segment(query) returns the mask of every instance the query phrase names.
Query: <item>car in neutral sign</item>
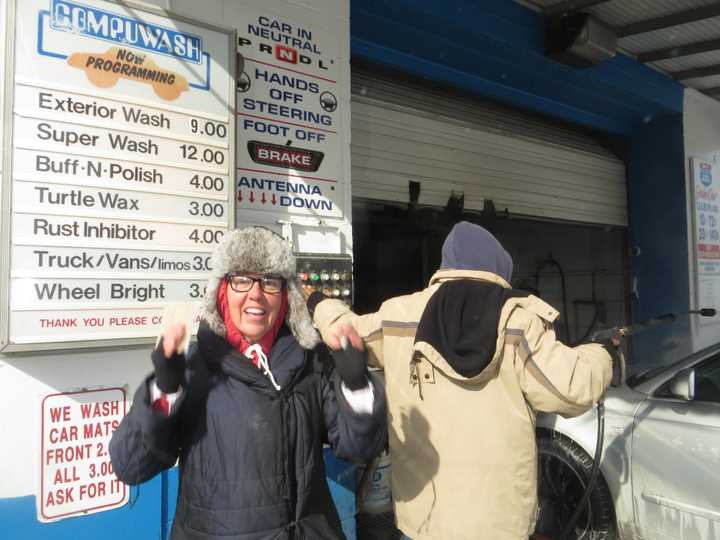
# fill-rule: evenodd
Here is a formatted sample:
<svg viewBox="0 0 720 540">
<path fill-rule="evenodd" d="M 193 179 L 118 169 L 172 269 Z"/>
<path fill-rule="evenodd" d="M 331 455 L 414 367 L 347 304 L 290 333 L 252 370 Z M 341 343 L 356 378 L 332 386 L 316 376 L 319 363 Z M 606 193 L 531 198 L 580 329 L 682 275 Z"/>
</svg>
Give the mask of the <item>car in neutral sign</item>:
<svg viewBox="0 0 720 540">
<path fill-rule="evenodd" d="M 605 435 L 598 479 L 573 531 L 568 538 L 590 540 L 720 540 L 720 343 L 670 365 L 631 375 L 625 385 L 609 387 L 605 400 Z M 597 435 L 597 414 L 592 410 L 579 417 L 567 419 L 554 415 L 538 415 L 539 497 L 538 536 L 557 539 L 583 494 L 592 467 Z"/>
</svg>

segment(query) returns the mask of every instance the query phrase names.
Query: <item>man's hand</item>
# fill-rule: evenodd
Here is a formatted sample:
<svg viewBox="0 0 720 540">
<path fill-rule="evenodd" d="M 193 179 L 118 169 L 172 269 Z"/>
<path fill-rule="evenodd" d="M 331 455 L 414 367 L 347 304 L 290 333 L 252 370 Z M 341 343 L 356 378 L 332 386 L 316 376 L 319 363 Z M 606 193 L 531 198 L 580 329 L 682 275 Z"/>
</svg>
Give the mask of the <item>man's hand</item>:
<svg viewBox="0 0 720 540">
<path fill-rule="evenodd" d="M 302 286 L 302 291 L 306 302 L 312 294 L 316 291 L 316 287 L 312 285 L 304 284 Z"/>
<path fill-rule="evenodd" d="M 363 344 L 362 339 L 354 328 L 348 325 L 343 325 L 338 328 L 338 333 L 333 332 L 328 335 L 326 342 L 331 351 L 336 369 L 342 381 L 349 390 L 357 390 L 366 387 L 368 383 L 366 368 L 367 363 L 366 358 L 367 354 Z"/>
<path fill-rule="evenodd" d="M 329 298 L 325 293 L 320 291 L 317 286 L 307 285 L 303 285 L 303 293 L 304 293 L 308 311 L 313 318 L 315 309 L 320 302 Z"/>
<path fill-rule="evenodd" d="M 170 326 L 166 329 L 165 333 L 161 338 L 161 345 L 152 353 L 152 359 L 155 369 L 156 383 L 158 387 L 163 393 L 167 394 L 176 393 L 184 377 L 185 365 L 185 360 L 184 355 L 177 352 L 178 347 L 182 344 L 187 331 L 184 324 L 179 323 Z"/>
</svg>

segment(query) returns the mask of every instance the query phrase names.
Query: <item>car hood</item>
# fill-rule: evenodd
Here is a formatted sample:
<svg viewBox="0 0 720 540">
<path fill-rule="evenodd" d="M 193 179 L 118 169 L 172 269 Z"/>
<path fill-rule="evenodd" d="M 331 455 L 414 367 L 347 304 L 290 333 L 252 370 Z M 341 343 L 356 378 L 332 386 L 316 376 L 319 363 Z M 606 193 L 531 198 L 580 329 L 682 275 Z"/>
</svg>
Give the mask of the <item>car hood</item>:
<svg viewBox="0 0 720 540">
<path fill-rule="evenodd" d="M 607 391 L 605 397 L 605 447 L 607 448 L 616 437 L 629 433 L 635 412 L 640 404 L 646 399 L 647 395 L 627 387 L 610 387 Z M 577 442 L 589 455 L 594 455 L 597 435 L 597 414 L 595 406 L 582 415 L 572 418 L 564 418 L 559 415 L 543 413 L 537 415 L 537 427 L 550 429 L 564 434 Z"/>
</svg>

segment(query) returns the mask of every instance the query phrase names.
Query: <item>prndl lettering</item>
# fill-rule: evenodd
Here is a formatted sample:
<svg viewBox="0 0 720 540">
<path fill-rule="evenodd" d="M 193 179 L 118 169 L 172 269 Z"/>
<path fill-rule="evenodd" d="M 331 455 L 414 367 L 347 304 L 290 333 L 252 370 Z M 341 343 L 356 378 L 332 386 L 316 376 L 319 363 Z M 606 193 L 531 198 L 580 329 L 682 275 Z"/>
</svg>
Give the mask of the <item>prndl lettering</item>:
<svg viewBox="0 0 720 540">
<path fill-rule="evenodd" d="M 202 38 L 189 34 L 181 33 L 176 30 L 133 19 L 117 14 L 63 0 L 53 0 L 50 26 L 56 30 L 73 33 L 112 42 L 178 58 L 195 63 L 200 63 L 202 50 Z"/>
</svg>

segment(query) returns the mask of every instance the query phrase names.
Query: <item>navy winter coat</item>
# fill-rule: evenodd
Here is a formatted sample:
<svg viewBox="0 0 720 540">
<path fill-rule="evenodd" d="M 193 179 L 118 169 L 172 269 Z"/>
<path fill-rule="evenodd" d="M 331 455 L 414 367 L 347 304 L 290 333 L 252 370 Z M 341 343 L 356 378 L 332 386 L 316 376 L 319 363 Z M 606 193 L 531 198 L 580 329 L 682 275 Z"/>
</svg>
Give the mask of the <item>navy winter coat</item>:
<svg viewBox="0 0 720 540">
<path fill-rule="evenodd" d="M 323 440 L 330 444 L 338 457 L 366 462 L 383 450 L 386 434 L 385 399 L 381 382 L 374 377 L 374 409 L 372 414 L 356 414 L 349 408 L 338 387 L 339 381 L 329 362 L 322 360 L 327 351 L 322 344 L 312 351 L 303 350 L 284 325 L 269 356 L 269 363 L 281 390 L 277 391 L 259 369 L 205 325 L 200 326 L 197 346 L 188 353 L 186 377 L 182 395 L 169 417 L 151 408 L 148 387 L 151 377 L 140 385 L 130 411 L 114 434 L 109 448 L 117 478 L 128 484 L 138 484 L 173 466 L 179 457 L 180 485 L 172 535 L 173 540 L 195 539 L 250 540 L 299 539 L 318 540 L 344 538 L 325 480 L 323 456 Z"/>
</svg>

